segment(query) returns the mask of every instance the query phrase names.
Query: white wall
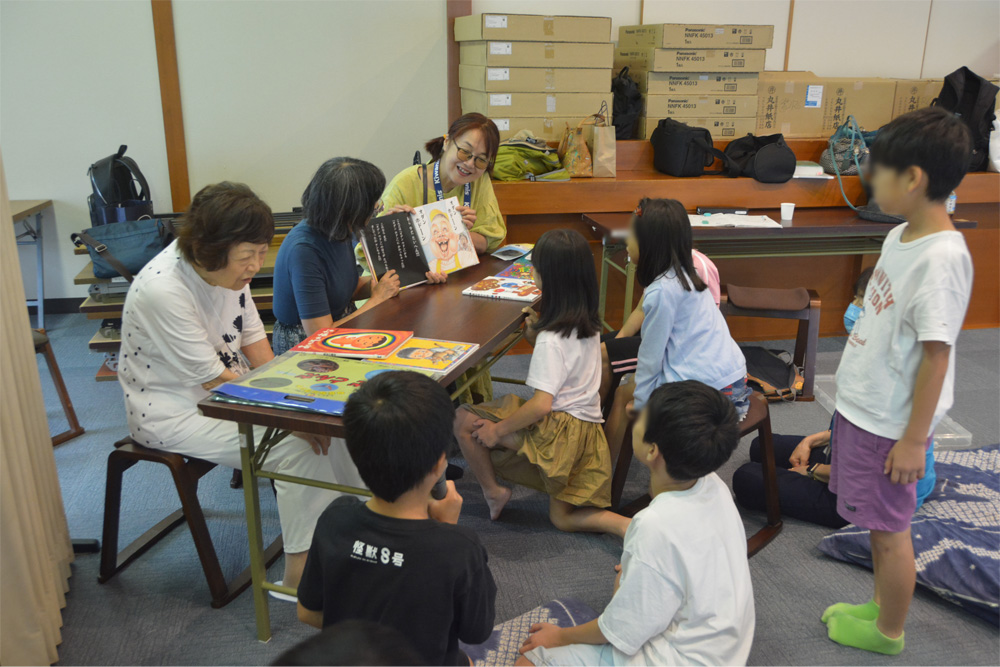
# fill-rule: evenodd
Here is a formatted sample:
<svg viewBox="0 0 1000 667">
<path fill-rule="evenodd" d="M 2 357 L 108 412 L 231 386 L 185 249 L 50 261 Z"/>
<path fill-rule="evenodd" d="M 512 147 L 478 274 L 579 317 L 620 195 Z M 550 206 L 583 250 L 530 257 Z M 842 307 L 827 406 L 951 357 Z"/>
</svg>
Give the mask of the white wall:
<svg viewBox="0 0 1000 667">
<path fill-rule="evenodd" d="M 11 199 L 52 199 L 55 204 L 44 216 L 46 298 L 86 295 L 86 288 L 72 285 L 72 279 L 87 262 L 84 256 L 74 256 L 69 234 L 90 227 L 86 198 L 91 191 L 86 173 L 89 165 L 126 144 L 147 178 L 157 210 L 170 210 L 170 197 L 151 12 L 149 3 L 94 0 L 83 2 L 45 2 L 2 0 L 0 4 L 0 138 L 6 163 L 8 186 Z M 35 296 L 35 248 L 18 248 L 29 299 Z"/>
<path fill-rule="evenodd" d="M 982 76 L 993 79 L 1000 78 L 1000 3 L 996 0 L 933 0 L 932 4 L 921 78 L 940 78 L 964 65 L 968 66 Z"/>
<path fill-rule="evenodd" d="M 447 131 L 446 26 L 444 0 L 296 2 L 174 2 L 174 13 L 183 114 L 192 194 L 204 185 L 226 179 L 246 182 L 278 212 L 299 205 L 301 194 L 317 167 L 328 158 L 345 155 L 363 158 L 379 166 L 389 178 L 412 162 L 413 153 L 428 139 Z"/>
</svg>

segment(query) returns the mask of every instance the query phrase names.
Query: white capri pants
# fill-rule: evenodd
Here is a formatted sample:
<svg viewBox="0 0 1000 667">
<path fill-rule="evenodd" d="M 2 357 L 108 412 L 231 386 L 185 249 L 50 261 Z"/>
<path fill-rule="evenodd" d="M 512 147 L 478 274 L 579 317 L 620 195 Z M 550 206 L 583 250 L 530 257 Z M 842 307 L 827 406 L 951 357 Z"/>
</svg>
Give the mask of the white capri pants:
<svg viewBox="0 0 1000 667">
<path fill-rule="evenodd" d="M 366 488 L 348 452 L 344 439 L 333 438 L 327 455 L 317 455 L 306 441 L 290 434 L 271 449 L 262 468 L 267 471 L 357 487 Z M 316 523 L 320 515 L 332 501 L 343 494 L 335 491 L 275 480 L 277 504 L 285 552 L 291 554 L 305 552 L 310 548 Z M 236 469 L 242 468 L 238 425 L 233 422 L 209 418 L 200 415 L 191 417 L 203 423 L 197 435 L 179 443 L 159 446 L 161 450 L 191 456 Z M 267 431 L 264 427 L 254 426 L 255 446 Z"/>
</svg>

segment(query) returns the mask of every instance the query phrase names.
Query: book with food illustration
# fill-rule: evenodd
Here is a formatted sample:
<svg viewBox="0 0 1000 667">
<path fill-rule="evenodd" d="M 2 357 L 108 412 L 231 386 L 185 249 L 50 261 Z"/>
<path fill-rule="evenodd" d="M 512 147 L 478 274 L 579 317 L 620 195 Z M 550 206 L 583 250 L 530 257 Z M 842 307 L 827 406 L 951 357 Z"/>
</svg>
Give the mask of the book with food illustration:
<svg viewBox="0 0 1000 667">
<path fill-rule="evenodd" d="M 385 330 L 341 328 L 326 328 L 318 331 L 290 349 L 294 351 L 324 354 L 355 358 L 384 359 L 388 357 L 412 337 L 413 332 Z"/>
<path fill-rule="evenodd" d="M 341 416 L 348 397 L 366 381 L 380 373 L 402 369 L 373 361 L 334 357 L 327 355 L 289 351 L 257 369 L 213 389 L 214 394 L 238 402 Z M 419 369 L 411 369 L 434 378 L 436 373 Z"/>
<path fill-rule="evenodd" d="M 541 292 L 533 281 L 514 278 L 503 278 L 494 276 L 486 278 L 463 290 L 462 294 L 471 296 L 530 302 L 537 300 L 541 296 Z"/>
<path fill-rule="evenodd" d="M 477 344 L 412 337 L 396 350 L 392 355 L 385 359 L 383 363 L 410 369 L 421 369 L 433 371 L 443 374 L 447 373 L 478 348 Z"/>
<path fill-rule="evenodd" d="M 503 270 L 496 274 L 496 277 L 503 278 L 515 278 L 525 280 L 533 280 L 532 262 L 526 258 L 522 257 Z"/>
<path fill-rule="evenodd" d="M 372 219 L 362 232 L 362 241 L 372 274 L 378 278 L 392 268 L 399 274 L 401 288 L 426 282 L 425 273 L 429 271 L 448 274 L 478 264 L 479 260 L 470 235 L 458 210 L 458 198 L 450 198 L 416 207 L 413 214 L 399 213 Z"/>
</svg>

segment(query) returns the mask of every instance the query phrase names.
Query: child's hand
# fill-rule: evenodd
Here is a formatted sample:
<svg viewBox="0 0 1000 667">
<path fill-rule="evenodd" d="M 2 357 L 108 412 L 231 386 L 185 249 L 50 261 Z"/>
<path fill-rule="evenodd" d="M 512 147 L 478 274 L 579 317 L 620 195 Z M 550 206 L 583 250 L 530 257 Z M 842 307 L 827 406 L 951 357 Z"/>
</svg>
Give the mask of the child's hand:
<svg viewBox="0 0 1000 667">
<path fill-rule="evenodd" d="M 437 273 L 429 271 L 425 273 L 428 283 L 433 284 L 444 284 L 447 280 L 447 273 Z"/>
<path fill-rule="evenodd" d="M 473 437 L 477 439 L 483 446 L 489 449 L 495 448 L 499 443 L 501 436 L 499 432 L 497 423 L 487 419 L 481 419 L 473 422 Z"/>
<path fill-rule="evenodd" d="M 316 455 L 326 455 L 331 444 L 331 440 L 329 436 L 324 436 L 315 434 L 300 432 L 293 432 L 293 435 L 305 440 L 311 447 Z"/>
<path fill-rule="evenodd" d="M 532 625 L 529 630 L 530 634 L 519 649 L 519 653 L 524 654 L 538 647 L 552 648 L 565 645 L 562 639 L 562 629 L 550 623 L 538 623 Z"/>
<path fill-rule="evenodd" d="M 456 211 L 460 213 L 463 222 L 467 228 L 471 230 L 477 219 L 477 215 L 474 209 L 462 205 L 456 206 Z"/>
<path fill-rule="evenodd" d="M 428 512 L 431 518 L 443 523 L 457 524 L 460 514 L 463 502 L 463 498 L 457 491 L 454 481 L 446 481 L 447 489 L 447 494 L 443 499 L 439 500 L 433 498 L 429 499 Z"/>
<path fill-rule="evenodd" d="M 526 316 L 525 324 L 529 327 L 534 327 L 537 323 L 539 316 L 535 310 L 529 306 L 522 308 L 522 311 Z"/>
<path fill-rule="evenodd" d="M 924 477 L 926 456 L 925 443 L 902 439 L 897 441 L 890 451 L 885 461 L 884 474 L 889 475 L 891 483 L 898 484 L 906 484 L 913 483 Z"/>
</svg>

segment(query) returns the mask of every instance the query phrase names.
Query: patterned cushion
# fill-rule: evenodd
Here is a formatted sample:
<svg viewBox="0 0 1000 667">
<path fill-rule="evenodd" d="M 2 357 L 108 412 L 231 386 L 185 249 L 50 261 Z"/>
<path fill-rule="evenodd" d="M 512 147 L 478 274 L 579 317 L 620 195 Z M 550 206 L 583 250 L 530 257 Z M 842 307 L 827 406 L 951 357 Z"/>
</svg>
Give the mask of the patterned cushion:
<svg viewBox="0 0 1000 667">
<path fill-rule="evenodd" d="M 951 602 L 994 623 L 1000 622 L 1000 489 L 997 484 L 1000 471 L 1000 444 L 976 450 L 936 452 L 937 485 L 913 519 L 912 530 L 918 583 Z M 871 561 L 868 531 L 850 525 L 822 539 L 819 549 L 832 557 L 871 568 Z"/>
<path fill-rule="evenodd" d="M 562 627 L 574 627 L 590 621 L 597 617 L 597 613 L 583 602 L 572 598 L 566 598 L 551 601 L 503 623 L 495 627 L 489 639 L 482 644 L 473 646 L 460 643 L 461 647 L 476 665 L 514 665 L 519 655 L 519 649 L 529 633 L 530 627 L 536 623 L 549 623 Z"/>
</svg>

